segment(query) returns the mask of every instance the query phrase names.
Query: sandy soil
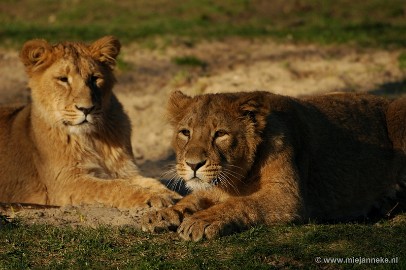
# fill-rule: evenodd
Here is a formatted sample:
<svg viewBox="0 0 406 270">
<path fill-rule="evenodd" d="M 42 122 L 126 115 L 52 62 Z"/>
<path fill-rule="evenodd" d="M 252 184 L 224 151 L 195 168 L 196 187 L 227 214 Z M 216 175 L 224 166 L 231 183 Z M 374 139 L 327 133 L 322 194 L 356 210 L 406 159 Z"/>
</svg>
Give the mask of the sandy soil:
<svg viewBox="0 0 406 270">
<path fill-rule="evenodd" d="M 204 93 L 242 91 L 265 90 L 280 94 L 297 96 L 338 91 L 357 91 L 381 94 L 397 94 L 406 74 L 399 69 L 397 58 L 400 52 L 346 47 L 324 47 L 313 45 L 280 44 L 269 41 L 229 39 L 224 41 L 202 42 L 196 45 L 182 44 L 153 49 L 143 48 L 136 44 L 128 45 L 122 49 L 121 60 L 125 63 L 125 67 L 117 71 L 118 82 L 115 91 L 133 121 L 133 131 L 132 142 L 137 161 L 144 175 L 160 178 L 174 161 L 173 153 L 170 148 L 171 131 L 165 120 L 165 111 L 166 101 L 170 92 L 176 89 L 191 95 Z M 28 209 L 20 206 L 0 205 L 0 210 L 10 218 L 20 217 L 26 223 L 40 223 L 96 226 L 100 224 L 117 225 L 138 225 L 139 217 L 146 209 L 119 210 L 97 206 L 66 207 L 58 209 Z M 0 104 L 15 102 L 27 102 L 29 98 L 29 91 L 27 87 L 27 78 L 18 59 L 18 52 L 0 49 Z M 186 56 L 196 57 L 208 64 L 203 67 L 178 66 L 172 59 Z"/>
</svg>

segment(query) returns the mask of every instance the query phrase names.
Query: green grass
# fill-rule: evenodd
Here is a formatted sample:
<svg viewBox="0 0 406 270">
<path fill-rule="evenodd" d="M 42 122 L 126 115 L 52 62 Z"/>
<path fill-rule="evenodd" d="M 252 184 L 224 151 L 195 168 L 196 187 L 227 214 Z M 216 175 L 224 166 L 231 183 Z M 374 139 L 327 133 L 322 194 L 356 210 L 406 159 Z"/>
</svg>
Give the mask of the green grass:
<svg viewBox="0 0 406 270">
<path fill-rule="evenodd" d="M 157 235 L 143 233 L 130 227 L 104 227 L 96 229 L 86 228 L 74 228 L 33 225 L 9 224 L 0 228 L 0 269 L 270 269 L 281 267 L 285 269 L 312 268 L 324 267 L 328 269 L 346 268 L 357 269 L 369 269 L 373 266 L 382 269 L 406 269 L 406 219 L 400 222 L 385 221 L 377 224 L 293 225 L 266 227 L 256 227 L 242 233 L 208 241 L 202 241 L 197 243 L 180 241 L 174 232 Z M 326 264 L 320 265 L 314 262 L 316 257 L 326 258 L 381 257 L 391 258 L 398 257 L 399 263 L 395 265 L 340 264 Z"/>
<path fill-rule="evenodd" d="M 399 68 L 402 70 L 406 70 L 406 52 L 402 52 L 399 56 L 398 58 Z"/>
<path fill-rule="evenodd" d="M 47 0 L 2 0 L 0 4 L 0 46 L 19 46 L 27 39 L 40 37 L 53 41 L 69 39 L 78 40 L 92 40 L 107 34 L 114 34 L 124 42 L 137 41 L 147 42 L 156 37 L 167 39 L 197 40 L 211 38 L 215 39 L 233 36 L 244 37 L 270 37 L 281 40 L 305 42 L 315 42 L 324 44 L 339 43 L 354 43 L 362 46 L 401 47 L 406 46 L 406 23 L 403 0 L 367 0 L 363 1 L 341 0 L 334 1 L 314 0 L 287 1 L 283 0 L 268 1 L 264 0 L 226 0 L 222 1 L 206 0 L 194 0 L 180 1 L 158 0 L 153 1 L 143 0 L 133 1 L 129 0 L 113 1 L 108 0 L 88 1 L 66 0 L 61 1 Z"/>
</svg>

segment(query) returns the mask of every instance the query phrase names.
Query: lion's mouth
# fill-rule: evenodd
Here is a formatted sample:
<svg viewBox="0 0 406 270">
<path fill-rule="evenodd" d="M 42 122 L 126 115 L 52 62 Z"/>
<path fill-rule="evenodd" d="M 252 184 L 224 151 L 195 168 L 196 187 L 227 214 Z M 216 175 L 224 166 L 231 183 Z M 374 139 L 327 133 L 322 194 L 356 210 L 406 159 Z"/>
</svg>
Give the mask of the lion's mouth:
<svg viewBox="0 0 406 270">
<path fill-rule="evenodd" d="M 77 123 L 73 123 L 69 121 L 63 121 L 63 124 L 66 126 L 79 126 L 89 124 L 91 123 L 89 121 L 85 119 L 86 120 L 84 120 L 81 122 Z"/>
<path fill-rule="evenodd" d="M 197 184 L 207 184 L 205 185 L 210 184 L 212 186 L 218 186 L 220 184 L 220 180 L 217 178 L 212 179 L 207 182 L 198 177 L 196 177 L 196 176 L 192 178 L 187 181 L 193 182 Z"/>
<path fill-rule="evenodd" d="M 67 126 L 79 126 L 83 125 L 92 124 L 92 122 L 91 122 L 86 118 L 85 117 L 82 121 L 75 123 L 71 121 L 65 120 L 63 122 L 64 125 Z"/>
<path fill-rule="evenodd" d="M 86 119 L 83 120 L 83 121 L 76 125 L 82 125 L 87 123 L 91 123 Z"/>
</svg>

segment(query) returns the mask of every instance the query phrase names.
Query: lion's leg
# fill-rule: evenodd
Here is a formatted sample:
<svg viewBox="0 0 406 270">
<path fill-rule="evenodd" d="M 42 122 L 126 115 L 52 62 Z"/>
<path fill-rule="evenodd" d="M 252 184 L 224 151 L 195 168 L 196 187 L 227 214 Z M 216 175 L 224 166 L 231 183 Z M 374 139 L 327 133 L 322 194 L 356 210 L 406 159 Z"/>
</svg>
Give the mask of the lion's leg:
<svg viewBox="0 0 406 270">
<path fill-rule="evenodd" d="M 211 239 L 223 235 L 227 235 L 237 231 L 243 230 L 257 224 L 270 224 L 291 222 L 300 219 L 300 210 L 297 205 L 289 204 L 285 204 L 285 200 L 279 200 L 279 198 L 269 198 L 273 195 L 265 192 L 254 196 L 246 197 L 232 197 L 222 203 L 217 204 L 205 210 L 200 211 L 190 216 L 185 218 L 178 228 L 179 235 L 182 239 L 187 240 L 197 241 L 203 238 Z"/>
<path fill-rule="evenodd" d="M 56 194 L 50 199 L 50 203 L 56 205 L 67 205 L 90 204 L 99 203 L 110 206 L 122 208 L 139 207 L 154 207 L 159 208 L 171 205 L 181 198 L 181 196 L 167 189 L 156 180 L 156 186 L 160 189 L 154 189 L 153 179 L 138 181 L 132 181 L 124 179 L 112 179 L 114 180 L 99 179 L 87 176 L 83 176 L 57 187 L 58 190 L 51 191 L 50 194 Z M 151 184 L 146 188 L 142 186 L 146 181 Z"/>
<path fill-rule="evenodd" d="M 185 240 L 199 241 L 203 238 L 213 238 L 233 232 L 241 230 L 251 225 L 259 223 L 263 223 L 263 217 L 258 208 L 253 207 L 253 202 L 242 198 L 233 198 L 223 203 L 218 204 L 205 210 L 195 213 L 195 214 L 184 219 L 177 230 L 181 238 Z"/>
<path fill-rule="evenodd" d="M 132 184 L 140 186 L 147 189 L 151 189 L 157 191 L 168 191 L 169 189 L 163 184 L 158 180 L 153 178 L 146 177 L 139 175 L 132 177 L 130 181 L 131 181 Z"/>
</svg>

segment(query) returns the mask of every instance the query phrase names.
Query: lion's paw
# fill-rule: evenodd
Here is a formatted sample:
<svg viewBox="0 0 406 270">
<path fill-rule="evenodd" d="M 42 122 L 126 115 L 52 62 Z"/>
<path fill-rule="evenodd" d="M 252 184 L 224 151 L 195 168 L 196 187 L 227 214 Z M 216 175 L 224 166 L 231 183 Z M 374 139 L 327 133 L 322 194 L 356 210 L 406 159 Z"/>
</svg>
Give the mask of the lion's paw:
<svg viewBox="0 0 406 270">
<path fill-rule="evenodd" d="M 174 231 L 178 228 L 182 220 L 182 215 L 179 211 L 175 211 L 171 206 L 170 208 L 168 208 L 156 211 L 154 210 L 144 215 L 141 220 L 141 227 L 143 231 L 148 232 L 159 232 L 171 230 Z"/>
<path fill-rule="evenodd" d="M 179 235 L 183 240 L 192 241 L 198 241 L 205 238 L 208 239 L 219 237 L 221 232 L 223 229 L 225 224 L 219 220 L 212 220 L 204 219 L 192 216 L 191 217 L 185 218 L 179 227 L 177 231 Z"/>
<path fill-rule="evenodd" d="M 149 196 L 145 202 L 148 207 L 157 208 L 157 209 L 164 208 L 171 206 L 177 203 L 182 197 L 182 196 L 170 190 L 158 193 L 154 193 Z"/>
</svg>

